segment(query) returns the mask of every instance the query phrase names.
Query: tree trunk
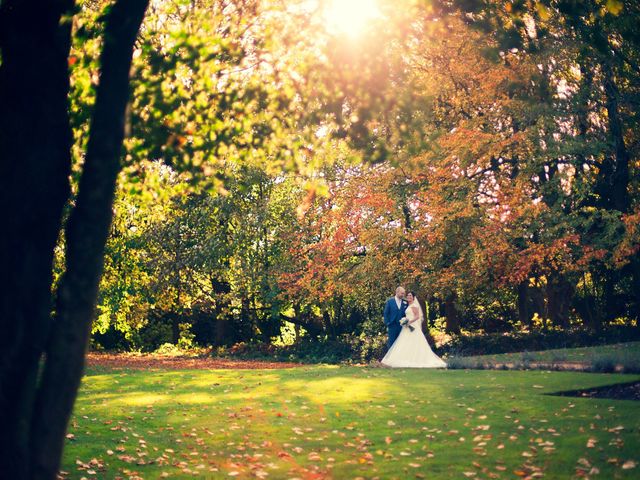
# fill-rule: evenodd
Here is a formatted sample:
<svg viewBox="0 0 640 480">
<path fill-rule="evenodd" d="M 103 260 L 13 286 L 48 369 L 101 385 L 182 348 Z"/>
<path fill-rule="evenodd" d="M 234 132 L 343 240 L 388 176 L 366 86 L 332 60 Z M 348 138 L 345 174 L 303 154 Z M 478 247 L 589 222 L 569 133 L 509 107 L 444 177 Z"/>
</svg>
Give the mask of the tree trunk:
<svg viewBox="0 0 640 480">
<path fill-rule="evenodd" d="M 226 296 L 231 292 L 231 287 L 229 283 L 223 280 L 218 280 L 212 277 L 211 282 L 213 295 L 212 296 L 215 300 L 215 307 L 214 311 L 215 319 L 215 345 L 221 345 L 226 344 L 226 330 L 228 319 L 227 314 L 229 303 Z"/>
<path fill-rule="evenodd" d="M 522 325 L 527 325 L 530 329 L 532 326 L 532 314 L 530 306 L 529 285 L 529 280 L 527 279 L 518 284 L 517 290 L 517 294 L 518 318 Z"/>
<path fill-rule="evenodd" d="M 445 323 L 445 330 L 447 333 L 451 333 L 460 334 L 460 322 L 459 313 L 455 305 L 456 294 L 451 294 L 445 299 L 444 306 L 446 320 Z"/>
<path fill-rule="evenodd" d="M 629 166 L 630 156 L 625 144 L 622 120 L 621 120 L 618 103 L 619 92 L 614 77 L 613 69 L 610 61 L 605 61 L 602 67 L 604 76 L 604 88 L 606 99 L 606 104 L 609 132 L 614 147 L 615 155 L 615 166 L 611 173 L 611 180 L 607 183 L 611 189 L 610 194 L 610 199 L 611 207 L 624 213 L 628 211 L 630 203 L 628 190 L 629 178 Z"/>
<path fill-rule="evenodd" d="M 435 340 L 432 336 L 430 330 L 431 323 L 429 321 L 429 314 L 430 312 L 429 305 L 426 300 L 421 302 L 421 306 L 423 311 L 424 316 L 423 321 L 421 325 L 422 330 L 430 345 L 435 349 Z"/>
<path fill-rule="evenodd" d="M 536 274 L 536 279 L 535 286 L 529 286 L 529 297 L 531 300 L 532 310 L 532 314 L 530 318 L 530 325 L 532 329 L 535 325 L 534 324 L 533 317 L 537 314 L 542 323 L 542 329 L 546 331 L 547 327 L 547 307 L 545 304 L 545 296 L 542 288 L 540 285 L 540 279 Z"/>
<path fill-rule="evenodd" d="M 66 229 L 66 270 L 59 284 L 55 325 L 47 349 L 40 387 L 36 399 L 31 431 L 31 452 L 32 478 L 55 479 L 59 468 L 66 430 L 83 372 L 85 354 L 96 303 L 99 281 L 102 272 L 104 249 L 110 227 L 116 179 L 121 167 L 120 159 L 124 130 L 125 114 L 129 93 L 129 78 L 134 42 L 147 6 L 147 0 L 118 0 L 111 9 L 105 21 L 104 45 L 101 57 L 101 73 L 91 125 L 86 157 L 80 182 L 77 200 Z"/>
<path fill-rule="evenodd" d="M 67 61 L 70 46 L 71 24 L 60 19 L 74 7 L 72 1 L 28 2 L 16 0 L 0 1 L 0 159 L 2 166 L 3 184 L 0 190 L 0 207 L 5 231 L 0 237 L 0 262 L 4 279 L 0 293 L 0 422 L 0 477 L 10 479 L 29 478 L 31 464 L 29 460 L 30 428 L 40 360 L 51 325 L 51 296 L 53 252 L 60 232 L 62 213 L 70 192 L 69 180 L 72 137 L 68 113 L 69 79 Z"/>
<path fill-rule="evenodd" d="M 546 291 L 547 301 L 547 316 L 555 326 L 565 329 L 569 327 L 569 317 L 571 302 L 574 292 L 574 287 L 562 274 L 556 273 L 550 273 L 547 277 Z"/>
<path fill-rule="evenodd" d="M 424 303 L 428 310 L 424 313 L 428 319 L 429 327 L 434 327 L 435 321 L 438 316 L 438 309 L 437 300 L 433 297 L 429 297 L 428 301 Z"/>
<path fill-rule="evenodd" d="M 602 295 L 601 298 L 602 321 L 607 324 L 609 324 L 614 321 L 620 312 L 619 299 L 616 294 L 616 285 L 618 278 L 618 273 L 614 270 L 603 268 L 600 272 L 600 282 Z"/>
<path fill-rule="evenodd" d="M 172 339 L 172 343 L 177 346 L 180 336 L 180 321 L 182 317 L 182 312 L 178 312 L 172 311 L 174 312 L 170 312 L 171 321 Z"/>
</svg>

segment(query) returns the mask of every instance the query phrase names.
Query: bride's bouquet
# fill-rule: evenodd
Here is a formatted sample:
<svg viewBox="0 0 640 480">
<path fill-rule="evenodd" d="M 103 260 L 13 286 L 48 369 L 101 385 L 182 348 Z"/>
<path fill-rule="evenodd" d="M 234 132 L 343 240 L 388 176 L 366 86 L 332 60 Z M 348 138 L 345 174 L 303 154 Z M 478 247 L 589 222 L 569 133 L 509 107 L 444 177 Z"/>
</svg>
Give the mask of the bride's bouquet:
<svg viewBox="0 0 640 480">
<path fill-rule="evenodd" d="M 401 326 L 409 328 L 409 330 L 413 332 L 415 329 L 416 328 L 409 324 L 409 320 L 405 317 L 403 317 L 400 321 Z"/>
</svg>

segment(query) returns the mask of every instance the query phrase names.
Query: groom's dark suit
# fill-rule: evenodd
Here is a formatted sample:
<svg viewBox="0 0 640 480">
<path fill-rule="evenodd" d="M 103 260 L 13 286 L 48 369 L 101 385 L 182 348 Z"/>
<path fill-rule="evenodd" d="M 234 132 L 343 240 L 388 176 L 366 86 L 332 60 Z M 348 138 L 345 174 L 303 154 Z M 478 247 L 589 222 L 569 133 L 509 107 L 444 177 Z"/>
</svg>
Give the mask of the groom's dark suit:
<svg viewBox="0 0 640 480">
<path fill-rule="evenodd" d="M 388 348 L 390 348 L 400 334 L 402 327 L 399 322 L 405 315 L 406 310 L 408 306 L 408 302 L 402 298 L 400 309 L 398 307 L 395 296 L 388 299 L 385 305 L 383 314 L 384 318 L 384 322 L 388 329 Z"/>
</svg>

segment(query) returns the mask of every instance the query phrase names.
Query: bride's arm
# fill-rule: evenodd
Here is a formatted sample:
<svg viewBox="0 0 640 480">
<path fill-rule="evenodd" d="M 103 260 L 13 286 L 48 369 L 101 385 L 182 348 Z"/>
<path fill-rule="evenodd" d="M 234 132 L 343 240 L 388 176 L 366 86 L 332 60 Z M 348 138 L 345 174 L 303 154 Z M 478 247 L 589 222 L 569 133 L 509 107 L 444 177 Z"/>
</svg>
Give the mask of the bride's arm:
<svg viewBox="0 0 640 480">
<path fill-rule="evenodd" d="M 419 320 L 420 317 L 418 308 L 414 306 L 410 307 L 415 318 L 409 321 L 408 323 L 411 324 Z"/>
</svg>

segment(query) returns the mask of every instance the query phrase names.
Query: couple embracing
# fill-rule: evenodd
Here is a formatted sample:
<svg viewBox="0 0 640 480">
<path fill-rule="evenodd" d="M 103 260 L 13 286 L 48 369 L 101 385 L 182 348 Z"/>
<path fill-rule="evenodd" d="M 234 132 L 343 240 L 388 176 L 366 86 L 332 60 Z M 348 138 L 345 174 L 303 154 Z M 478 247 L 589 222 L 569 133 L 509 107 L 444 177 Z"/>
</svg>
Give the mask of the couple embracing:
<svg viewBox="0 0 640 480">
<path fill-rule="evenodd" d="M 382 364 L 391 367 L 422 368 L 445 368 L 446 364 L 431 349 L 421 329 L 424 318 L 423 312 L 414 292 L 408 292 L 405 300 L 405 291 L 404 287 L 397 287 L 395 296 L 388 299 L 383 310 L 384 322 L 388 329 L 388 352 L 382 360 Z"/>
</svg>

